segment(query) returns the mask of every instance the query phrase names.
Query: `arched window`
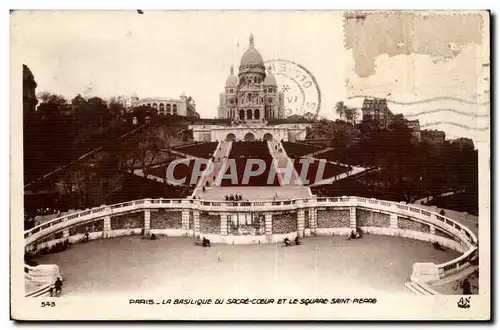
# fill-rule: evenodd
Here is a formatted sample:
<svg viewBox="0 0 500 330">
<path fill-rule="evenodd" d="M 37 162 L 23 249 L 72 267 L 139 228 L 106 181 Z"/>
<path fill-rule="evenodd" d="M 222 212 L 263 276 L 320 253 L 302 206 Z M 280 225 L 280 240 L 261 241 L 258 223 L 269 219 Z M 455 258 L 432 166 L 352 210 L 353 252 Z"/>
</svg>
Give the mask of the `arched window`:
<svg viewBox="0 0 500 330">
<path fill-rule="evenodd" d="M 259 109 L 255 109 L 254 112 L 254 119 L 258 120 L 259 118 L 260 120 L 260 113 Z"/>
<path fill-rule="evenodd" d="M 171 115 L 171 106 L 172 105 L 168 104 L 167 103 L 166 108 L 167 115 Z"/>
<path fill-rule="evenodd" d="M 173 106 L 173 115 L 177 115 L 177 106 L 175 103 Z"/>
<path fill-rule="evenodd" d="M 240 110 L 239 113 L 240 120 L 244 120 L 245 118 L 245 112 L 244 110 Z"/>
<path fill-rule="evenodd" d="M 158 106 L 155 102 L 153 105 L 153 109 L 157 110 L 158 108 Z"/>
<path fill-rule="evenodd" d="M 159 107 L 159 113 L 163 115 L 165 110 L 164 104 L 162 102 Z"/>
<path fill-rule="evenodd" d="M 247 111 L 247 118 L 248 120 L 252 120 L 252 111 L 253 110 L 249 109 Z"/>
<path fill-rule="evenodd" d="M 149 107 L 151 107 L 151 104 L 149 103 L 146 105 Z"/>
<path fill-rule="evenodd" d="M 252 95 L 250 92 L 248 95 L 248 102 L 252 102 Z"/>
</svg>

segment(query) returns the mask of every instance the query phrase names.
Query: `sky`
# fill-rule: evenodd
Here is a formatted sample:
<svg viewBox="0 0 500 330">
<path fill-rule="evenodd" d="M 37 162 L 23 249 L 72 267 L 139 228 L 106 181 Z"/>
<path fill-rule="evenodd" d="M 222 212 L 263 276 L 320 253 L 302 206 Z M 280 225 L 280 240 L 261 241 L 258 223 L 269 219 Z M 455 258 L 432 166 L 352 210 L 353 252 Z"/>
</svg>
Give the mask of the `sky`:
<svg viewBox="0 0 500 330">
<path fill-rule="evenodd" d="M 482 30 L 476 16 L 465 21 L 456 18 L 433 19 L 429 22 L 396 15 L 374 15 L 359 21 L 346 21 L 342 12 L 312 12 L 290 11 L 246 12 L 242 11 L 224 12 L 186 12 L 146 11 L 142 16 L 133 11 L 79 12 L 22 11 L 11 14 L 12 58 L 29 66 L 38 84 L 37 92 L 48 91 L 72 98 L 78 94 L 107 98 L 120 95 L 146 97 L 178 97 L 183 92 L 192 96 L 202 117 L 211 118 L 216 117 L 218 101 L 232 64 L 237 70 L 241 56 L 248 46 L 249 35 L 254 34 L 255 46 L 265 60 L 284 59 L 303 65 L 316 79 L 321 93 L 322 105 L 318 115 L 333 119 L 338 118 L 333 109 L 337 101 L 344 101 L 349 105 L 359 107 L 364 99 L 351 97 L 361 95 L 388 97 L 392 111 L 417 116 L 425 128 L 443 129 L 450 137 L 466 136 L 478 141 L 487 139 L 489 123 L 489 104 L 476 105 L 488 101 L 488 68 L 481 65 L 488 62 L 489 48 L 487 30 L 457 38 L 461 30 Z M 407 105 L 399 104 L 444 96 L 465 99 L 468 103 L 448 99 Z M 436 109 L 453 109 L 459 112 L 440 111 L 432 112 Z M 278 85 L 285 84 L 284 80 L 278 77 Z M 450 121 L 466 127 L 450 125 Z M 402 52 L 393 49 L 402 45 Z M 480 117 L 470 115 L 486 114 Z"/>
</svg>

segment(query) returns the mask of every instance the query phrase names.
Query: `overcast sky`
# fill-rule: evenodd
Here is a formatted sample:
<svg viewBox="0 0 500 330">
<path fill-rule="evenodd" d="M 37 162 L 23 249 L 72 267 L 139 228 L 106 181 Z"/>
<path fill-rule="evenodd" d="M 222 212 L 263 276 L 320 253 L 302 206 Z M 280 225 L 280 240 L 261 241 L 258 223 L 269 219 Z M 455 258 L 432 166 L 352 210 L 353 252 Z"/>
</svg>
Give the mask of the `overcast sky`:
<svg viewBox="0 0 500 330">
<path fill-rule="evenodd" d="M 363 94 L 383 97 L 390 93 L 389 100 L 402 101 L 413 101 L 442 96 L 460 97 L 474 103 L 487 101 L 488 69 L 481 65 L 488 62 L 489 45 L 473 39 L 460 44 L 452 57 L 441 60 L 424 52 L 386 54 L 379 52 L 372 54 L 373 70 L 368 74 L 359 69 L 360 48 L 346 47 L 344 37 L 344 20 L 341 12 L 179 12 L 147 11 L 142 15 L 128 11 L 116 12 L 17 12 L 12 15 L 12 56 L 30 67 L 38 84 L 37 92 L 48 91 L 71 98 L 78 94 L 108 98 L 112 96 L 136 94 L 140 97 L 178 97 L 183 91 L 194 98 L 200 116 L 212 118 L 217 115 L 218 95 L 223 89 L 231 64 L 237 69 L 241 56 L 248 46 L 249 34 L 253 33 L 256 47 L 265 60 L 280 58 L 296 62 L 308 69 L 316 78 L 321 90 L 322 104 L 320 115 L 336 119 L 333 109 L 336 102 L 343 100 L 354 106 L 360 106 L 362 99 L 346 100 L 348 96 Z M 478 141 L 486 132 L 466 129 L 438 122 L 453 120 L 461 124 L 481 128 L 489 125 L 489 117 L 470 117 L 443 112 L 432 115 L 420 115 L 421 124 L 445 130 L 449 136 L 468 136 Z M 472 114 L 489 114 L 489 105 L 478 106 L 451 101 L 443 101 L 408 106 L 390 105 L 394 112 L 417 113 L 434 109 L 449 108 Z M 401 27 L 389 24 L 376 34 L 391 39 Z M 431 44 L 448 42 L 441 37 L 433 40 L 433 32 L 420 36 Z M 368 46 L 382 41 L 366 34 L 361 41 Z M 363 28 L 372 32 L 373 26 L 362 25 L 355 35 L 363 35 Z M 446 22 L 447 31 L 455 31 L 454 22 Z"/>
</svg>

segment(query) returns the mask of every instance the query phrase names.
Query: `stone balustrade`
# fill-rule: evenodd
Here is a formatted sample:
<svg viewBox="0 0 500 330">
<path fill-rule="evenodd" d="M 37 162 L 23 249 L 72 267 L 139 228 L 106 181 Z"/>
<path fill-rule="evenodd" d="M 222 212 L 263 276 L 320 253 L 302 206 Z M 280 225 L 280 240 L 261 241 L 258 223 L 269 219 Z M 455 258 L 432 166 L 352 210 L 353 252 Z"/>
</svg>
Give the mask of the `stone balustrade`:
<svg viewBox="0 0 500 330">
<path fill-rule="evenodd" d="M 476 257 L 477 245 L 477 238 L 468 228 L 449 218 L 415 206 L 394 202 L 357 197 L 332 197 L 314 198 L 277 201 L 221 201 L 178 199 L 145 199 L 104 206 L 79 212 L 54 219 L 24 232 L 26 251 L 31 251 L 35 245 L 51 245 L 69 238 L 73 242 L 85 232 L 89 232 L 90 239 L 104 238 L 143 232 L 147 234 L 151 230 L 160 234 L 169 229 L 168 235 L 187 236 L 197 236 L 206 235 L 213 243 L 244 244 L 252 244 L 281 241 L 285 237 L 330 234 L 345 234 L 357 227 L 374 234 L 394 235 L 435 242 L 463 253 L 459 258 L 435 266 L 441 278 L 467 266 L 469 261 Z M 250 218 L 257 219 L 258 223 L 245 223 L 249 230 L 231 231 L 230 214 L 259 214 Z M 257 228 L 254 236 L 249 236 L 253 228 Z"/>
</svg>

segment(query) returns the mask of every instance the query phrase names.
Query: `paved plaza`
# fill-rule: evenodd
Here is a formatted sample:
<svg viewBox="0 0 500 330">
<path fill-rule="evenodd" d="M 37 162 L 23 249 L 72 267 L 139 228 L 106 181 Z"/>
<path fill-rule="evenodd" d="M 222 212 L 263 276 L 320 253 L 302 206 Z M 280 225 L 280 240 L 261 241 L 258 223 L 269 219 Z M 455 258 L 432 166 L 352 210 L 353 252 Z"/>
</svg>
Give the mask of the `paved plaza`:
<svg viewBox="0 0 500 330">
<path fill-rule="evenodd" d="M 204 296 L 233 297 L 305 296 L 309 297 L 336 296 L 343 294 L 412 294 L 403 286 L 411 274 L 413 262 L 424 261 L 441 263 L 459 256 L 455 251 L 437 251 L 430 243 L 398 237 L 367 235 L 362 240 L 348 241 L 342 236 L 324 237 L 311 237 L 303 240 L 303 245 L 285 248 L 280 244 L 242 245 L 213 245 L 210 249 L 194 246 L 191 238 L 170 238 L 162 237 L 155 241 L 147 240 L 136 237 L 123 237 L 75 245 L 66 251 L 39 257 L 37 262 L 58 265 L 65 280 L 64 296 L 130 296 L 136 294 L 140 297 L 150 295 L 167 297 L 200 297 Z M 216 262 L 219 254 L 222 261 Z"/>
</svg>

